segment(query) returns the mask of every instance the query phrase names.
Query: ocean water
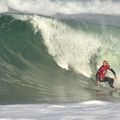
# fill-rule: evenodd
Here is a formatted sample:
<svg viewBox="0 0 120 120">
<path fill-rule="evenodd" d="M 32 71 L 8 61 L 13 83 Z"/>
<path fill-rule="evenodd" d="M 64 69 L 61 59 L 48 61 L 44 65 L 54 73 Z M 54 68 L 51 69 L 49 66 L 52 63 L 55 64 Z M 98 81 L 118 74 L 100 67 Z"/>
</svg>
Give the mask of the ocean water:
<svg viewBox="0 0 120 120">
<path fill-rule="evenodd" d="M 95 75 L 97 70 L 101 65 L 103 60 L 105 59 L 109 62 L 111 67 L 115 70 L 118 78 L 114 84 L 118 89 L 120 86 L 120 39 L 120 18 L 119 14 L 120 0 L 53 0 L 1 0 L 0 3 L 0 119 L 3 120 L 29 119 L 34 120 L 82 120 L 108 120 L 119 119 L 120 91 L 112 92 L 110 86 L 106 83 L 101 84 L 100 88 L 96 87 Z M 113 77 L 113 75 L 108 72 L 109 76 Z"/>
</svg>

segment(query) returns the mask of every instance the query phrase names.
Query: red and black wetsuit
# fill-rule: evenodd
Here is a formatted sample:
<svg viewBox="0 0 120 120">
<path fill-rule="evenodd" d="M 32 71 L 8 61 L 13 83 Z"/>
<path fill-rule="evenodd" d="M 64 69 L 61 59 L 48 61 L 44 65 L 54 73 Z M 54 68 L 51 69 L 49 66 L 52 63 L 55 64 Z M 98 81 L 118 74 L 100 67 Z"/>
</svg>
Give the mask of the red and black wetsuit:
<svg viewBox="0 0 120 120">
<path fill-rule="evenodd" d="M 116 73 L 115 72 L 112 68 L 111 69 L 109 65 L 104 66 L 103 64 L 98 70 L 96 74 L 96 80 L 99 80 L 100 82 L 104 82 L 108 81 L 109 85 L 113 88 L 114 79 L 107 77 L 106 76 L 107 70 L 110 70 L 116 77 Z"/>
</svg>

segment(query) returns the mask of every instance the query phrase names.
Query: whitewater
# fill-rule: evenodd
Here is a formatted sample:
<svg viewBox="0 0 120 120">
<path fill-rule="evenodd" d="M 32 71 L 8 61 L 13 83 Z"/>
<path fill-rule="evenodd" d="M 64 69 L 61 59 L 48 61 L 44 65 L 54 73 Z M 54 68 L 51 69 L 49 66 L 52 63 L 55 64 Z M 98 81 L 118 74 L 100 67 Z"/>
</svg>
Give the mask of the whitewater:
<svg viewBox="0 0 120 120">
<path fill-rule="evenodd" d="M 0 3 L 0 120 L 73 120 L 119 120 L 120 104 L 120 89 L 116 92 L 112 92 L 111 89 L 107 83 L 102 83 L 99 89 L 96 85 L 95 76 L 97 70 L 101 65 L 103 60 L 105 59 L 109 62 L 111 67 L 115 70 L 118 78 L 114 84 L 117 88 L 120 88 L 120 26 L 120 0 L 26 0 L 28 1 L 20 0 L 1 0 Z M 108 72 L 109 77 L 113 77 L 113 75 Z"/>
<path fill-rule="evenodd" d="M 112 120 L 114 119 L 119 120 L 120 115 L 119 114 L 120 109 L 119 106 L 118 108 L 119 104 L 116 104 L 99 101 L 89 101 L 91 102 L 86 102 L 74 104 L 70 104 L 54 105 L 47 104 L 37 105 L 14 105 L 14 107 L 10 105 L 2 106 L 2 107 L 0 106 L 3 111 L 0 112 L 1 120 L 12 120 L 10 119 L 17 120 L 22 120 L 20 119 L 29 120 L 37 120 L 35 119 L 42 120 L 97 120 L 95 119 L 102 120 L 108 120 L 106 119 Z M 6 115 L 7 113 L 7 117 Z"/>
</svg>

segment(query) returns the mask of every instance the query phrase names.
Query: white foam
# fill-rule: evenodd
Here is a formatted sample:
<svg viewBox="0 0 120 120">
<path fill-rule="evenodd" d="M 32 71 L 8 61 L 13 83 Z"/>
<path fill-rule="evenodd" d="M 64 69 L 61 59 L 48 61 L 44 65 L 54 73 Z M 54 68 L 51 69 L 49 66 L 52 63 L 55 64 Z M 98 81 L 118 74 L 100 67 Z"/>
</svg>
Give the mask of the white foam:
<svg viewBox="0 0 120 120">
<path fill-rule="evenodd" d="M 100 119 L 109 120 L 107 119 L 111 120 L 116 119 L 114 120 L 119 120 L 120 114 L 119 115 L 120 108 L 120 104 L 118 103 L 113 103 L 101 101 L 88 101 L 88 102 L 84 104 L 83 103 L 65 104 L 51 105 L 53 104 L 39 104 L 29 105 L 31 104 L 23 105 L 4 105 L 0 106 L 0 120 L 40 120 L 38 119 L 45 120 L 76 120 L 74 119 L 83 120 L 102 120 Z M 44 111 L 50 111 L 48 112 L 42 112 L 43 108 L 44 106 Z M 60 106 L 66 106 L 64 107 L 58 107 Z M 89 104 L 87 103 L 93 103 L 91 104 L 93 105 Z M 56 108 L 57 106 L 57 110 Z M 54 107 L 51 107 L 52 106 Z"/>
<path fill-rule="evenodd" d="M 61 105 L 52 105 L 48 107 L 52 108 L 65 108 L 65 106 Z"/>
<path fill-rule="evenodd" d="M 34 16 L 31 21 L 33 25 L 38 27 L 42 33 L 42 35 L 44 39 L 45 44 L 47 47 L 49 52 L 53 57 L 57 64 L 63 68 L 69 69 L 69 67 L 71 67 L 75 69 L 76 71 L 80 72 L 86 76 L 90 76 L 92 72 L 89 66 L 89 62 L 91 58 L 91 56 L 95 54 L 100 46 L 100 44 L 96 37 L 95 36 L 88 33 L 87 35 L 83 32 L 80 30 L 75 30 L 63 23 L 59 21 L 53 19 L 47 18 L 42 17 Z"/>
<path fill-rule="evenodd" d="M 8 2 L 5 0 L 4 1 L 0 1 L 0 13 L 7 12 L 9 11 L 7 4 L 4 2 Z"/>
<path fill-rule="evenodd" d="M 86 101 L 81 104 L 88 105 L 105 105 L 109 103 L 104 101 L 99 101 L 93 100 L 95 101 Z"/>
<path fill-rule="evenodd" d="M 54 0 L 55 1 L 49 0 L 26 0 L 28 1 L 22 0 L 1 0 L 2 4 L 0 6 L 0 12 L 5 12 L 9 10 L 9 8 L 12 9 L 23 12 L 39 14 L 46 15 L 55 15 L 57 13 L 71 14 L 84 13 L 90 13 L 107 14 L 120 14 L 120 3 L 119 1 L 115 2 L 111 0 L 103 0 L 105 1 L 97 0 L 84 1 L 78 0 L 80 1 L 76 0 L 71 1 L 71 0 L 62 1 Z"/>
</svg>

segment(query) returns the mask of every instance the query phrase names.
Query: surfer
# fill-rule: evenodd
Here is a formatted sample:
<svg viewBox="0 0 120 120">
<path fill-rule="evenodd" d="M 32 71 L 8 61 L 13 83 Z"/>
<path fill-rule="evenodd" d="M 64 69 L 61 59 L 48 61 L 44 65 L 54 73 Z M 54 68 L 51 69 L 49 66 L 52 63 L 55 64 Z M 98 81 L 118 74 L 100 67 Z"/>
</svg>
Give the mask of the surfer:
<svg viewBox="0 0 120 120">
<path fill-rule="evenodd" d="M 96 82 L 98 87 L 100 84 L 100 82 L 108 82 L 111 87 L 114 88 L 113 83 L 114 83 L 114 79 L 117 79 L 115 71 L 111 68 L 110 67 L 107 61 L 105 60 L 104 59 L 103 64 L 98 70 L 96 74 Z M 111 78 L 106 76 L 107 70 L 109 70 L 114 74 L 114 78 Z"/>
</svg>

